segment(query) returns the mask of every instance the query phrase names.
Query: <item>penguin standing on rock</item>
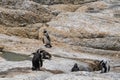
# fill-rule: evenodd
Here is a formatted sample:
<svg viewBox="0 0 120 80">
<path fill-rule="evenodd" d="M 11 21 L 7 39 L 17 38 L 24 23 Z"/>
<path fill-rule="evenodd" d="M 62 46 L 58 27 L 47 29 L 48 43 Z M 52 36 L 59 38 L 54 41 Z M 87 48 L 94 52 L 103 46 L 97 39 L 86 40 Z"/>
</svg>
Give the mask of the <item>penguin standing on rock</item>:
<svg viewBox="0 0 120 80">
<path fill-rule="evenodd" d="M 100 61 L 101 73 L 106 73 L 110 71 L 110 66 L 108 62 L 109 61 L 105 61 L 103 60 L 101 61 Z"/>
<path fill-rule="evenodd" d="M 39 68 L 43 66 L 43 62 L 41 54 L 34 52 L 36 53 L 31 53 L 34 55 L 32 59 L 32 70 L 35 71 L 39 71 L 41 69 Z"/>
<path fill-rule="evenodd" d="M 51 40 L 49 36 L 47 31 L 45 29 L 43 32 L 43 45 L 44 43 L 46 48 L 51 48 L 52 47 L 51 44 Z"/>
</svg>

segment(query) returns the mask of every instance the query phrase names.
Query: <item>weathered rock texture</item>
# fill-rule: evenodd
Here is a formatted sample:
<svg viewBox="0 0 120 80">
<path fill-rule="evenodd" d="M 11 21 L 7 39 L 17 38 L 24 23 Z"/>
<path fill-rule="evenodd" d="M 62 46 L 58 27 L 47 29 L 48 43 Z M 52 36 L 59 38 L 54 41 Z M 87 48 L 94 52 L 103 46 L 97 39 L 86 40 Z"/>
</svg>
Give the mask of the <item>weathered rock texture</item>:
<svg viewBox="0 0 120 80">
<path fill-rule="evenodd" d="M 28 0 L 11 0 L 13 1 L 9 0 L 5 0 L 5 1 L 3 0 L 2 5 L 0 8 L 0 24 L 6 25 L 9 26 L 26 26 L 28 24 L 40 23 L 41 21 L 41 23 L 44 22 L 44 23 L 50 21 L 50 20 L 52 17 L 52 15 L 48 9 L 42 6 L 41 5 Z"/>
<path fill-rule="evenodd" d="M 43 65 L 40 71 L 31 71 L 32 64 L 30 60 L 26 59 L 25 61 L 6 61 L 7 59 L 2 56 L 0 58 L 0 80 L 57 80 L 94 80 L 120 80 L 120 7 L 119 0 L 62 0 L 52 0 L 54 1 L 48 0 L 41 0 L 44 2 L 39 2 L 40 0 L 33 0 L 39 3 L 37 3 L 32 0 L 2 0 L 0 4 L 0 46 L 4 46 L 3 52 L 0 53 L 0 56 L 4 54 L 4 51 L 17 53 L 20 54 L 30 55 L 34 52 L 38 49 L 41 48 L 49 52 L 52 56 L 52 60 L 44 60 Z M 51 43 L 53 47 L 49 49 L 50 48 L 45 48 L 42 42 L 42 33 L 45 28 L 47 30 L 51 38 Z M 111 68 L 110 73 L 100 74 L 99 61 L 102 60 L 107 60 L 110 64 Z M 77 72 L 70 72 L 72 67 L 76 62 L 81 70 Z M 50 5 L 44 5 L 48 3 Z"/>
<path fill-rule="evenodd" d="M 39 38 L 38 34 L 39 32 L 39 28 L 41 27 L 33 27 L 35 26 L 29 27 L 16 27 L 10 28 L 12 27 L 7 27 L 1 26 L 0 29 L 0 33 L 10 35 L 12 36 L 13 35 L 21 37 L 31 38 L 34 39 L 32 38 L 37 39 Z"/>
<path fill-rule="evenodd" d="M 120 29 L 119 24 L 120 26 L 120 19 L 119 17 L 115 17 L 114 15 L 116 11 L 119 11 L 119 8 L 118 8 L 116 3 L 112 4 L 111 5 L 102 1 L 97 1 L 99 2 L 89 3 L 87 5 L 83 5 L 83 7 L 87 6 L 86 7 L 85 9 L 80 7 L 80 8 L 77 9 L 76 12 L 63 12 L 49 22 L 48 21 L 49 26 L 50 26 L 54 27 L 60 31 L 62 32 L 58 33 L 60 32 L 56 33 L 52 31 L 54 30 L 50 31 L 53 32 L 53 35 L 56 36 L 59 40 L 76 46 L 76 45 L 84 47 L 87 47 L 99 49 L 110 50 L 119 51 L 120 44 L 119 43 Z M 105 7 L 101 6 L 100 7 L 101 3 L 104 3 Z M 114 5 L 116 5 L 116 7 L 110 7 Z M 97 4 L 97 6 L 94 5 Z M 98 10 L 98 12 L 95 11 Z M 92 9 L 89 9 L 90 8 Z M 56 35 L 57 34 L 59 35 Z"/>
<path fill-rule="evenodd" d="M 39 3 L 52 5 L 55 4 L 79 4 L 91 2 L 97 1 L 99 0 L 32 0 L 38 2 Z"/>
</svg>

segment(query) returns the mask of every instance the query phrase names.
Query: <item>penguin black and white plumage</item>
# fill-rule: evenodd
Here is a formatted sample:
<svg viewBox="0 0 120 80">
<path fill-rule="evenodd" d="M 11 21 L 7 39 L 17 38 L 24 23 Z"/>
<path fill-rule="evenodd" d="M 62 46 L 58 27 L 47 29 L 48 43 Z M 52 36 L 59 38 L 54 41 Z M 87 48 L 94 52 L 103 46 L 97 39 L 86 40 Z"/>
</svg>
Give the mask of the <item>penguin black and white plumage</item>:
<svg viewBox="0 0 120 80">
<path fill-rule="evenodd" d="M 41 55 L 42 54 L 35 53 L 31 53 L 34 55 L 32 59 L 32 68 L 33 72 L 35 70 L 40 70 L 40 67 L 44 66 L 43 65 L 43 61 Z"/>
<path fill-rule="evenodd" d="M 37 52 L 37 53 L 41 54 L 43 60 L 44 59 L 51 59 L 51 57 L 52 57 L 50 53 L 42 49 L 38 49 Z"/>
<path fill-rule="evenodd" d="M 71 70 L 71 72 L 81 71 L 80 70 L 78 66 L 76 62 Z"/>
<path fill-rule="evenodd" d="M 101 73 L 106 73 L 110 71 L 110 66 L 108 61 L 107 61 L 101 60 L 103 61 L 100 61 Z"/>
<path fill-rule="evenodd" d="M 43 42 L 43 45 L 44 43 L 46 48 L 51 48 L 52 47 L 51 44 L 51 40 L 49 35 L 47 31 L 45 29 L 43 32 L 43 40 L 42 38 Z"/>
</svg>

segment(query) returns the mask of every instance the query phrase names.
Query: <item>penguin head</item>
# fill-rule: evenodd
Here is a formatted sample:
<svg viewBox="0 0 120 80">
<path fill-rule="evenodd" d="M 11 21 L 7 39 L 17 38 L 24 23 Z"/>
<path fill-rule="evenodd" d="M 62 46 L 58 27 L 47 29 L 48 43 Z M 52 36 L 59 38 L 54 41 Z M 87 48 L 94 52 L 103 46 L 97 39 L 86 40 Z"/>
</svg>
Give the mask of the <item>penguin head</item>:
<svg viewBox="0 0 120 80">
<path fill-rule="evenodd" d="M 75 63 L 74 66 L 76 69 L 78 67 L 77 63 Z"/>
</svg>

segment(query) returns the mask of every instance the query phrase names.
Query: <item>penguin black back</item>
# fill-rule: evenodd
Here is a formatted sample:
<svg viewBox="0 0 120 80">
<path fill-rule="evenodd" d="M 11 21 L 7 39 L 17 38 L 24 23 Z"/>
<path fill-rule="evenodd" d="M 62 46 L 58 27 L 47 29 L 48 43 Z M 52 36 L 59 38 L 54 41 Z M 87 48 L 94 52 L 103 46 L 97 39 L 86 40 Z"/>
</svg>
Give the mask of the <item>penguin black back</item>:
<svg viewBox="0 0 120 80">
<path fill-rule="evenodd" d="M 76 62 L 71 70 L 71 72 L 80 71 L 80 70 L 77 63 Z"/>
</svg>

